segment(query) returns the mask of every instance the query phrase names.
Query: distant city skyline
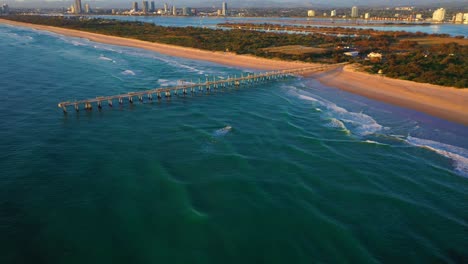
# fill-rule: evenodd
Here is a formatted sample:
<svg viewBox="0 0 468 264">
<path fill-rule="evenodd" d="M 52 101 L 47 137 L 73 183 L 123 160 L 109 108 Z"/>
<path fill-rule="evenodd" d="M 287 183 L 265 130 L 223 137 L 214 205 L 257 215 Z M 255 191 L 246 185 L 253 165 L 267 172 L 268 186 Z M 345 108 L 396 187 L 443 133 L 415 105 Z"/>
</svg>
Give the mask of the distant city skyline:
<svg viewBox="0 0 468 264">
<path fill-rule="evenodd" d="M 228 1 L 218 0 L 220 1 L 212 0 L 164 0 L 155 4 L 162 5 L 166 2 L 172 5 L 182 6 L 203 7 L 221 6 L 224 1 L 232 8 L 241 7 L 314 7 L 318 8 L 331 7 L 339 7 L 344 8 L 354 6 L 362 7 L 371 6 L 378 6 L 383 7 L 392 6 L 426 6 L 431 5 L 435 7 L 442 7 L 449 5 L 465 3 L 467 0 L 450 0 L 446 1 L 434 0 L 396 0 L 389 2 L 382 3 L 381 1 L 369 0 L 329 0 L 324 3 L 318 0 L 312 1 L 290 0 L 254 0 L 250 1 L 236 0 Z M 73 4 L 74 0 L 0 0 L 1 4 L 6 3 L 13 7 L 53 7 L 68 6 Z M 123 0 L 82 0 L 83 4 L 88 3 L 93 6 L 107 8 L 113 7 L 118 8 L 124 8 L 132 5 L 133 1 Z"/>
</svg>

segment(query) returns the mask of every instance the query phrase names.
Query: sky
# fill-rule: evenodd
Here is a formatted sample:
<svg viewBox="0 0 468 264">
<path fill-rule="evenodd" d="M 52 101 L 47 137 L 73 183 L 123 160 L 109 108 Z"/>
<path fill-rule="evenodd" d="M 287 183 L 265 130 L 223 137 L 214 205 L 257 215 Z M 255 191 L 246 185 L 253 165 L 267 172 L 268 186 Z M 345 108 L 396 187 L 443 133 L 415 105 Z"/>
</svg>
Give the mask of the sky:
<svg viewBox="0 0 468 264">
<path fill-rule="evenodd" d="M 445 5 L 449 5 L 455 3 L 467 3 L 467 0 L 325 0 L 306 1 L 302 0 L 252 0 L 248 1 L 242 0 L 224 0 L 232 7 L 289 7 L 294 6 L 315 7 L 319 8 L 330 7 L 344 7 L 356 5 L 357 6 L 378 6 L 383 7 L 402 6 L 425 6 L 430 5 L 443 7 Z M 7 3 L 13 7 L 59 7 L 71 5 L 75 1 L 71 0 L 0 0 L 0 3 Z M 157 6 L 162 6 L 164 2 L 173 5 L 196 7 L 203 7 L 220 6 L 223 0 L 154 0 Z M 100 7 L 130 7 L 133 0 L 82 0 L 82 3 L 90 3 L 91 6 Z M 141 3 L 141 0 L 136 1 Z"/>
</svg>

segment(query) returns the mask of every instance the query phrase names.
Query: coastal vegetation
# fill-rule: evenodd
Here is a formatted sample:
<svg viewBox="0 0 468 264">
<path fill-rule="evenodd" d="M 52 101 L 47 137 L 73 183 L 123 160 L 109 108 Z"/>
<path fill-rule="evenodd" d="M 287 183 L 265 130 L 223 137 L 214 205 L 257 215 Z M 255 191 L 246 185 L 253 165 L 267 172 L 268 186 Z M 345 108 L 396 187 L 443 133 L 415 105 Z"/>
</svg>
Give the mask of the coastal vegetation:
<svg viewBox="0 0 468 264">
<path fill-rule="evenodd" d="M 414 33 L 399 31 L 378 31 L 371 29 L 363 29 L 336 27 L 287 26 L 268 24 L 220 24 L 218 29 L 212 29 L 197 27 L 165 27 L 147 23 L 100 19 L 94 18 L 34 16 L 11 16 L 7 19 L 23 22 L 67 28 L 102 34 L 136 39 L 213 51 L 232 52 L 239 54 L 248 54 L 262 57 L 309 62 L 334 63 L 339 62 L 352 62 L 362 64 L 366 70 L 372 73 L 382 73 L 389 77 L 448 86 L 468 88 L 468 40 L 461 38 L 453 38 L 446 35 L 430 35 L 418 32 Z M 382 58 L 374 59 L 369 59 L 367 55 L 372 52 L 382 54 Z M 305 33 L 310 34 L 291 34 L 291 31 Z M 350 56 L 349 51 L 355 52 Z"/>
</svg>

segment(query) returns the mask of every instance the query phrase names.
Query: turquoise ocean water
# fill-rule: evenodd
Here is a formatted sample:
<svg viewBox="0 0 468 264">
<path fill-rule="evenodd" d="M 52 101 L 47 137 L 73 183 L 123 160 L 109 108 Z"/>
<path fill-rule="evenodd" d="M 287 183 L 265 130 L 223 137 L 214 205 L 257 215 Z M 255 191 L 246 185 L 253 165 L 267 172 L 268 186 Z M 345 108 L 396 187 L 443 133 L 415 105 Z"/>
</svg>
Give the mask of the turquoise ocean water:
<svg viewBox="0 0 468 264">
<path fill-rule="evenodd" d="M 325 86 L 311 78 L 299 78 L 247 88 L 231 89 L 161 100 L 99 110 L 62 113 L 57 106 L 58 101 L 89 98 L 176 84 L 181 79 L 188 81 L 211 76 L 238 75 L 248 70 L 170 57 L 142 50 L 101 44 L 29 29 L 0 25 L 0 86 L 2 97 L 0 108 L 0 263 L 462 263 L 468 261 L 468 128 L 416 112 L 381 103 Z"/>
</svg>

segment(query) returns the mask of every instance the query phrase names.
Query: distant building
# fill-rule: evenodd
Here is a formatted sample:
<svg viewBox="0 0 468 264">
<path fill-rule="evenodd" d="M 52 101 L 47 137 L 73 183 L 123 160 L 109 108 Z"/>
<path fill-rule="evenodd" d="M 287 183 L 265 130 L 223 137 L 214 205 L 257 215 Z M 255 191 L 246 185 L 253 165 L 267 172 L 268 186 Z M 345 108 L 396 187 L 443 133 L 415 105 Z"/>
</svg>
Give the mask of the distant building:
<svg viewBox="0 0 468 264">
<path fill-rule="evenodd" d="M 416 17 L 414 17 L 418 20 L 422 20 L 423 19 L 422 14 L 416 14 Z"/>
<path fill-rule="evenodd" d="M 166 2 L 164 5 L 164 14 L 168 14 L 168 5 Z"/>
<path fill-rule="evenodd" d="M 307 14 L 309 18 L 310 17 L 314 17 L 315 15 L 315 10 L 308 10 Z"/>
<path fill-rule="evenodd" d="M 191 9 L 188 7 L 183 7 L 182 11 L 182 15 L 185 16 L 190 16 L 191 14 Z"/>
<path fill-rule="evenodd" d="M 115 15 L 117 13 L 115 9 L 112 9 L 111 11 L 112 15 Z"/>
<path fill-rule="evenodd" d="M 136 12 L 136 11 L 140 10 L 138 8 L 138 2 L 133 2 L 132 9 L 132 10 Z"/>
<path fill-rule="evenodd" d="M 87 2 L 85 5 L 85 13 L 87 14 L 91 13 L 91 9 L 89 4 Z"/>
<path fill-rule="evenodd" d="M 358 13 L 358 8 L 357 6 L 353 6 L 351 10 L 351 17 L 353 18 L 357 18 L 359 16 Z"/>
<path fill-rule="evenodd" d="M 155 12 L 156 10 L 155 6 L 155 2 L 153 1 L 151 1 L 150 6 L 150 12 Z"/>
<path fill-rule="evenodd" d="M 224 2 L 222 4 L 222 14 L 223 16 L 227 16 L 228 9 L 227 8 L 227 4 L 228 3 Z"/>
<path fill-rule="evenodd" d="M 405 6 L 401 7 L 396 7 L 395 10 L 400 11 L 411 11 L 415 8 L 413 7 L 408 6 Z"/>
<path fill-rule="evenodd" d="M 82 7 L 81 0 L 75 0 L 74 13 L 77 14 L 81 14 L 82 12 Z"/>
<path fill-rule="evenodd" d="M 366 19 L 370 19 L 370 14 L 369 13 L 365 13 L 364 18 Z"/>
<path fill-rule="evenodd" d="M 446 10 L 444 8 L 440 8 L 435 11 L 434 11 L 432 20 L 436 22 L 443 22 L 445 18 L 445 16 Z"/>
<path fill-rule="evenodd" d="M 457 13 L 455 16 L 454 22 L 457 23 L 463 23 L 463 18 L 464 14 L 462 13 Z"/>
<path fill-rule="evenodd" d="M 173 6 L 172 7 L 172 14 L 173 16 L 177 16 L 177 10 L 175 5 Z"/>
<path fill-rule="evenodd" d="M 336 10 L 332 10 L 331 13 L 331 17 L 335 17 L 337 14 Z"/>
<path fill-rule="evenodd" d="M 142 1 L 142 12 L 144 13 L 148 13 L 149 11 L 149 5 L 148 1 Z"/>
<path fill-rule="evenodd" d="M 468 24 L 468 13 L 464 13 L 463 18 L 463 22 L 464 24 Z"/>
<path fill-rule="evenodd" d="M 346 56 L 355 57 L 359 55 L 359 52 L 357 51 L 351 51 L 347 52 L 342 53 Z"/>
<path fill-rule="evenodd" d="M 9 6 L 7 4 L 3 4 L 0 9 L 0 14 L 3 14 L 8 15 L 9 13 Z"/>
</svg>

